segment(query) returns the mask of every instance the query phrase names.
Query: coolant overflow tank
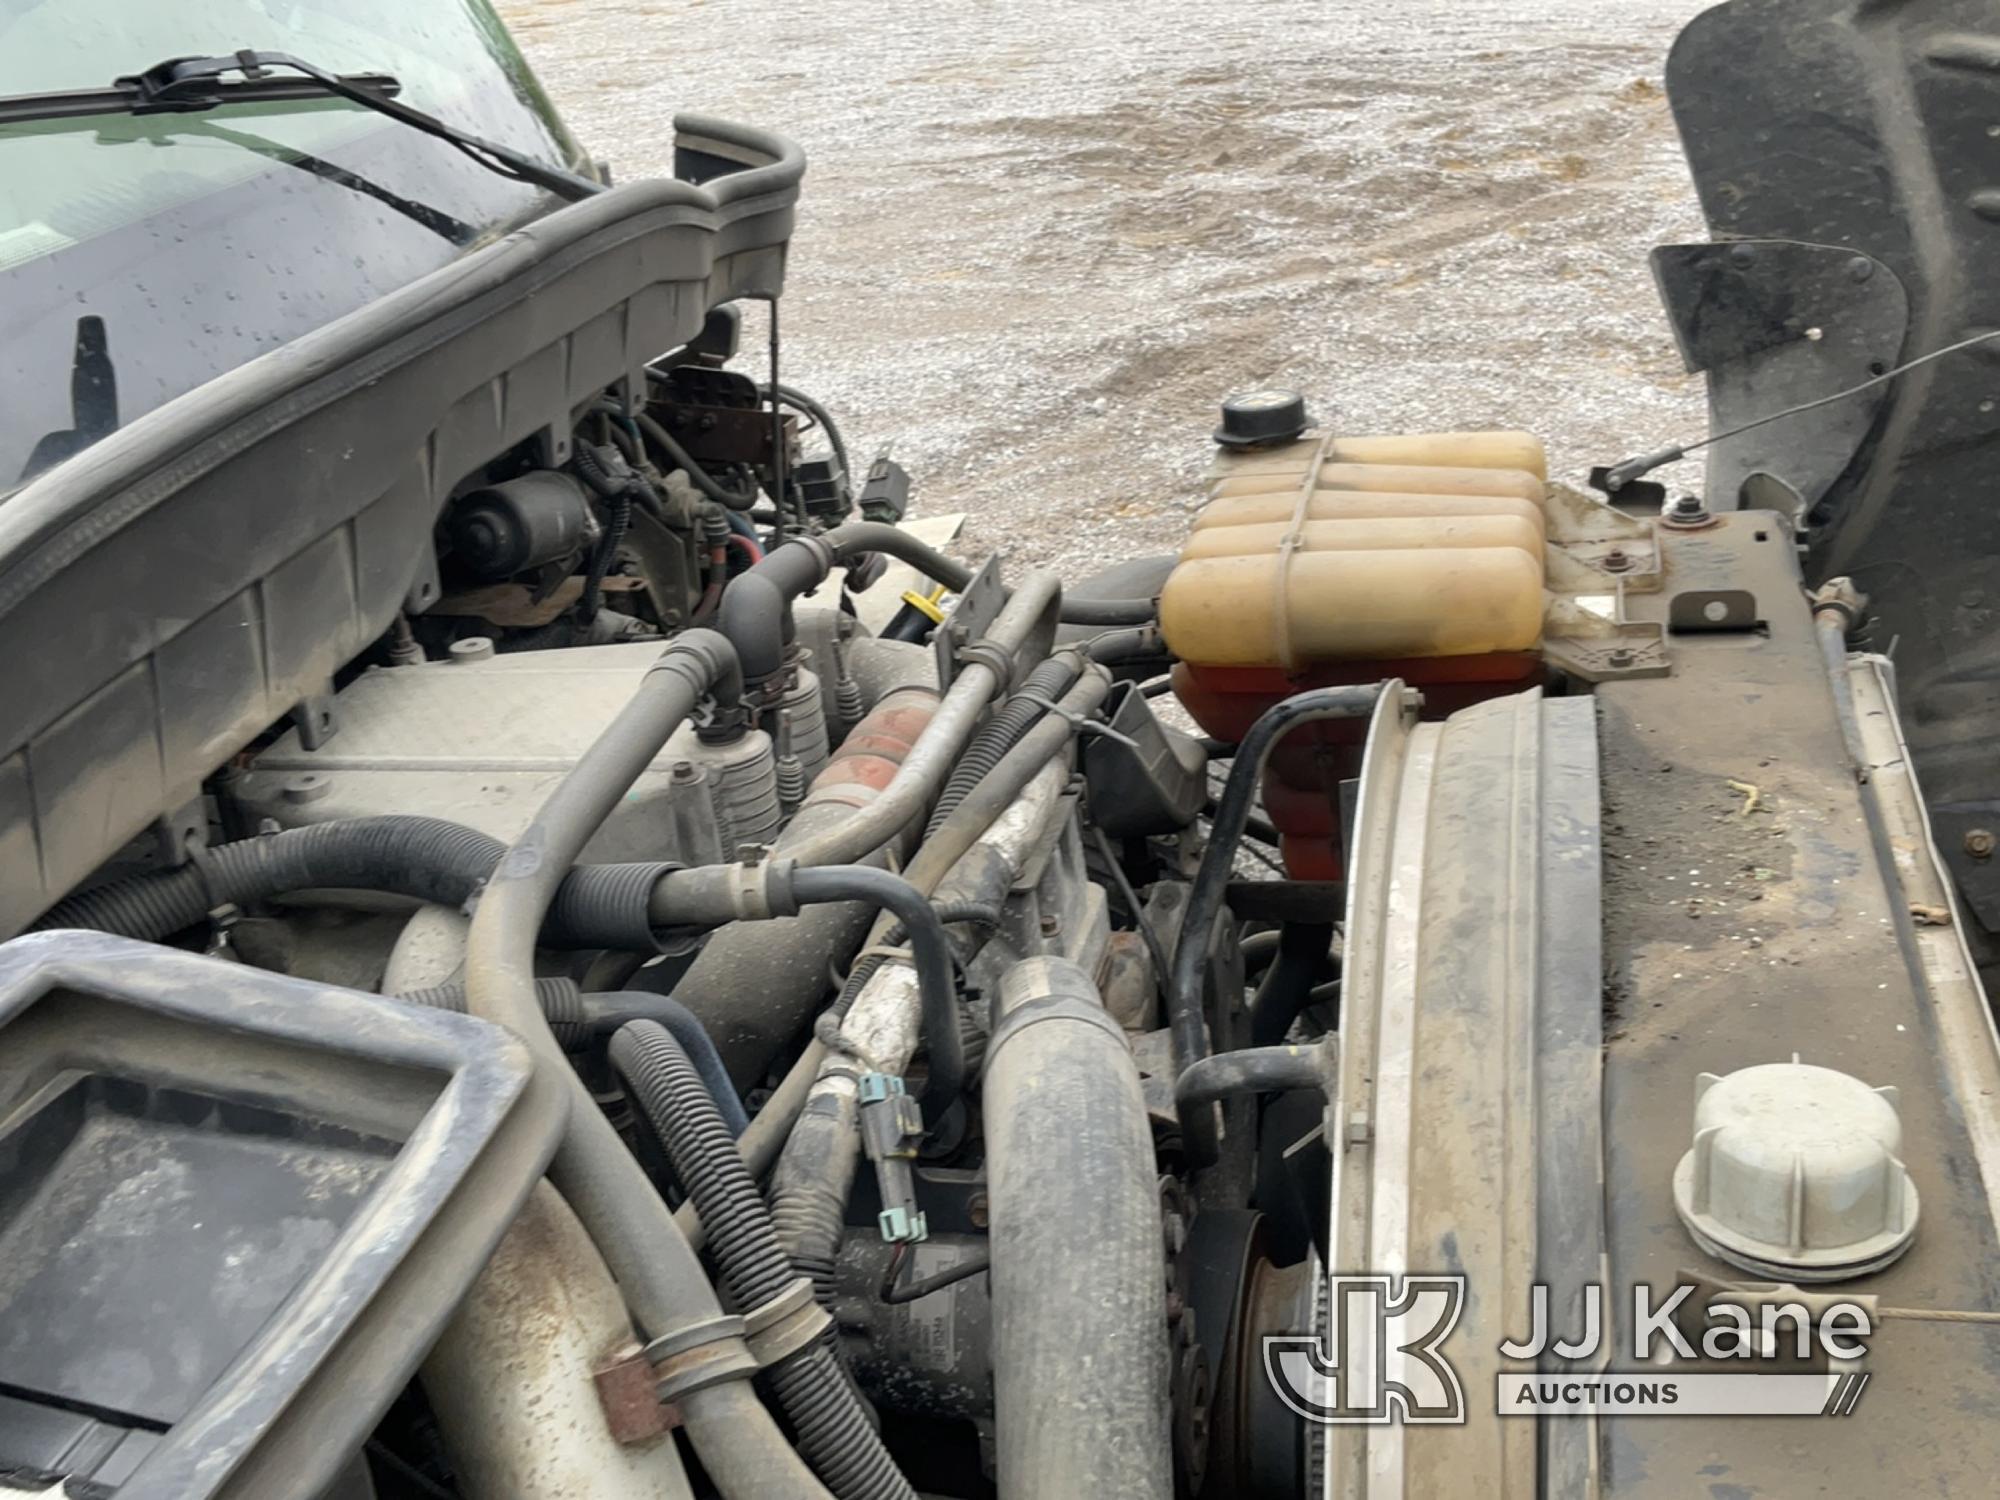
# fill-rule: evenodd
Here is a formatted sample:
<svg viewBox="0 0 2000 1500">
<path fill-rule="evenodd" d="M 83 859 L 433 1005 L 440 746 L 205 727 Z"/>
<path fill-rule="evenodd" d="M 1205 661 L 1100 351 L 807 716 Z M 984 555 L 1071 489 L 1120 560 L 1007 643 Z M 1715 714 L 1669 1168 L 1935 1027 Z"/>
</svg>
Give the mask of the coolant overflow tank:
<svg viewBox="0 0 2000 1500">
<path fill-rule="evenodd" d="M 1226 456 L 1217 462 L 1210 500 L 1162 593 L 1162 634 L 1182 660 L 1215 667 L 1305 669 L 1331 661 L 1445 657 L 1530 650 L 1539 644 L 1542 623 L 1544 459 L 1540 443 L 1526 434 L 1498 432 L 1355 437 L 1310 433 L 1288 445 Z M 1396 490 L 1390 485 L 1432 485 L 1434 490 Z"/>
<path fill-rule="evenodd" d="M 1784 1282 L 1832 1281 L 1875 1272 L 1904 1254 L 1916 1235 L 1918 1195 L 1901 1159 L 1901 1129 L 1894 1088 L 1873 1088 L 1848 1074 L 1794 1060 L 1788 1063 L 1757 1065 L 1721 1077 L 1704 1073 L 1698 1078 L 1693 1147 L 1679 1161 L 1673 1184 L 1677 1211 L 1701 1248 L 1737 1266 Z"/>
<path fill-rule="evenodd" d="M 1177 658 L 1173 689 L 1206 733 L 1234 744 L 1269 706 L 1304 688 L 1399 679 L 1421 690 L 1430 717 L 1530 687 L 1540 682 L 1547 524 L 1544 450 L 1531 434 L 1503 431 L 1363 436 L 1312 430 L 1295 439 L 1220 453 L 1211 472 L 1207 499 L 1161 591 L 1161 634 Z M 1265 806 L 1280 835 L 1285 866 L 1294 879 L 1328 881 L 1342 878 L 1339 786 L 1358 774 L 1365 723 L 1302 725 L 1276 746 L 1263 778 Z"/>
</svg>

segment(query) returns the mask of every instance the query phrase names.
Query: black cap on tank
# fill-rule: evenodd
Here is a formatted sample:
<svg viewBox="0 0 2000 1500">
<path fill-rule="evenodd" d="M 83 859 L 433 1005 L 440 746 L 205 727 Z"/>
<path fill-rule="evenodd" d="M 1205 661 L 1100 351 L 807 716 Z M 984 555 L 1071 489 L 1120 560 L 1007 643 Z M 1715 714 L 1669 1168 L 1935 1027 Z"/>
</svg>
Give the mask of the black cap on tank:
<svg viewBox="0 0 2000 1500">
<path fill-rule="evenodd" d="M 1309 425 L 1304 401 L 1301 393 L 1283 388 L 1263 388 L 1232 394 L 1222 403 L 1221 424 L 1213 434 L 1215 443 L 1229 448 L 1246 448 L 1288 442 L 1298 437 Z"/>
</svg>

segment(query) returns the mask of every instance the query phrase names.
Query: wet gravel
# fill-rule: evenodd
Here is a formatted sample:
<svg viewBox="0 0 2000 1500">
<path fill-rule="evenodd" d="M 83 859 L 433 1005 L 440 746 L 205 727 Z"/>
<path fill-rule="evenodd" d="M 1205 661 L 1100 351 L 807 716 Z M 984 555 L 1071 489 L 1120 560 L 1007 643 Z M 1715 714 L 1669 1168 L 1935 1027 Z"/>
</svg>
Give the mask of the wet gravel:
<svg viewBox="0 0 2000 1500">
<path fill-rule="evenodd" d="M 967 511 L 966 551 L 995 548 L 1078 575 L 1104 560 L 1176 546 L 1194 500 L 1218 397 L 1236 387 L 1289 383 L 1348 432 L 1521 426 L 1549 442 L 1552 476 L 1580 484 L 1587 467 L 1703 430 L 1699 385 L 1681 372 L 1646 269 L 1652 244 L 1704 236 L 1659 80 L 1666 49 L 1696 0 L 1408 0 L 1398 5 L 1296 0 L 1221 7 L 1204 0 L 1122 0 L 1070 6 L 1007 0 L 923 10 L 846 1 L 500 0 L 503 13 L 573 127 L 624 178 L 669 169 L 673 113 L 695 109 L 784 131 L 804 144 L 810 163 L 785 300 L 787 375 L 832 406 L 858 456 L 886 443 L 915 477 L 922 512 Z"/>
</svg>

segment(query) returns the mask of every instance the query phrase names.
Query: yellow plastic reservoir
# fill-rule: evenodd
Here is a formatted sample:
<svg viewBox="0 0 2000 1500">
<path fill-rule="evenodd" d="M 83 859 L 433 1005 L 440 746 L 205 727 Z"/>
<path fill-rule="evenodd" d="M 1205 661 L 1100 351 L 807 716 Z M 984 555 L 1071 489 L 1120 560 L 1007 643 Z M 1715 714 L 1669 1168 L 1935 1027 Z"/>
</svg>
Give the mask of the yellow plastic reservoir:
<svg viewBox="0 0 2000 1500">
<path fill-rule="evenodd" d="M 1546 498 L 1544 480 L 1529 469 L 1456 467 L 1328 462 L 1321 464 L 1315 487 L 1321 491 L 1389 492 L 1451 496 L 1509 496 L 1541 506 Z M 1281 471 L 1245 472 L 1233 469 L 1213 485 L 1211 494 L 1222 497 L 1296 491 L 1302 481 L 1303 464 Z"/>
<path fill-rule="evenodd" d="M 1514 514 L 1475 514 L 1454 517 L 1434 516 L 1308 520 L 1298 528 L 1299 547 L 1306 552 L 1349 551 L 1414 551 L 1512 546 L 1538 561 L 1543 545 L 1543 530 L 1535 521 Z M 1181 553 L 1182 561 L 1206 557 L 1267 554 L 1276 552 L 1292 528 L 1287 517 L 1265 523 L 1214 527 L 1192 533 Z"/>
<path fill-rule="evenodd" d="M 1301 476 L 1316 456 L 1321 464 L 1434 467 L 1525 471 L 1538 481 L 1546 481 L 1546 455 L 1540 439 L 1517 430 L 1375 436 L 1324 436 L 1310 433 L 1291 444 L 1219 455 L 1213 471 L 1216 478 L 1287 472 Z"/>
<path fill-rule="evenodd" d="M 1320 489 L 1308 500 L 1303 518 L 1307 524 L 1347 520 L 1388 519 L 1410 522 L 1485 517 L 1506 517 L 1520 520 L 1534 531 L 1538 539 L 1545 536 L 1545 513 L 1541 501 L 1501 495 L 1406 493 Z M 1192 529 L 1197 536 L 1214 529 L 1290 522 L 1298 508 L 1296 492 L 1230 495 L 1212 501 L 1195 516 Z"/>
<path fill-rule="evenodd" d="M 1313 433 L 1284 446 L 1223 455 L 1216 463 L 1211 495 L 1162 591 L 1159 618 L 1167 643 L 1184 662 L 1198 665 L 1298 669 L 1340 660 L 1457 656 L 1529 650 L 1540 641 L 1543 615 L 1545 458 L 1540 441 L 1523 432 L 1475 432 L 1357 438 Z"/>
<path fill-rule="evenodd" d="M 1539 641 L 1542 619 L 1542 563 L 1516 547 L 1392 551 L 1330 551 L 1208 557 L 1182 561 L 1168 578 L 1159 604 L 1162 632 L 1174 652 L 1185 661 L 1214 666 L 1291 668 L 1340 659 L 1452 656 L 1532 648 Z"/>
</svg>

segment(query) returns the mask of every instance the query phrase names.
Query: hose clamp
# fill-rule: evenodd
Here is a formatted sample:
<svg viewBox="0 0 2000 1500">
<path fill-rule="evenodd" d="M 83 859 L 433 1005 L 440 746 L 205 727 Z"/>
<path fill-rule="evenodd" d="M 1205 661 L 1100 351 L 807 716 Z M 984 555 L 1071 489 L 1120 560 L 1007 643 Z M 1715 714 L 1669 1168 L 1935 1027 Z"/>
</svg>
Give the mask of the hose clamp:
<svg viewBox="0 0 2000 1500">
<path fill-rule="evenodd" d="M 831 1314 L 817 1302 L 812 1281 L 800 1276 L 769 1300 L 744 1314 L 747 1347 L 761 1369 L 768 1369 L 809 1347 L 834 1325 Z"/>
<path fill-rule="evenodd" d="M 653 1369 L 658 1400 L 670 1405 L 691 1393 L 728 1381 L 753 1376 L 761 1367 L 745 1341 L 745 1319 L 731 1315 L 718 1315 L 654 1340 L 645 1345 L 644 1356 Z"/>
<path fill-rule="evenodd" d="M 982 637 L 959 647 L 954 658 L 957 666 L 978 665 L 986 667 L 995 680 L 992 699 L 997 702 L 1008 696 L 1013 672 L 1013 657 L 1010 650 L 989 638 Z"/>
<path fill-rule="evenodd" d="M 769 858 L 729 867 L 728 899 L 737 920 L 758 921 L 797 915 L 801 908 L 792 893 L 792 876 L 797 864 L 793 859 Z"/>
</svg>

